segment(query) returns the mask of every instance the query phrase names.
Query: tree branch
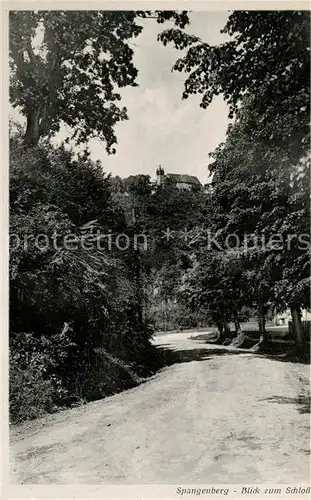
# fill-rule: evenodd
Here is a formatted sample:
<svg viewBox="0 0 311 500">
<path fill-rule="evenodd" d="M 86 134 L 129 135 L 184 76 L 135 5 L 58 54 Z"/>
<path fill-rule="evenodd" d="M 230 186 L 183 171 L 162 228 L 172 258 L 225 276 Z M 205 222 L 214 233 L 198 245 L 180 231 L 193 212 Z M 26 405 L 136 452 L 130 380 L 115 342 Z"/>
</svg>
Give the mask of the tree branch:
<svg viewBox="0 0 311 500">
<path fill-rule="evenodd" d="M 25 62 L 23 56 L 23 52 L 18 50 L 14 45 L 11 45 L 11 56 L 21 76 L 25 76 Z"/>
<path fill-rule="evenodd" d="M 31 41 L 29 40 L 27 45 L 26 50 L 29 56 L 31 63 L 35 65 L 38 61 L 38 57 L 34 54 L 31 44 Z"/>
</svg>

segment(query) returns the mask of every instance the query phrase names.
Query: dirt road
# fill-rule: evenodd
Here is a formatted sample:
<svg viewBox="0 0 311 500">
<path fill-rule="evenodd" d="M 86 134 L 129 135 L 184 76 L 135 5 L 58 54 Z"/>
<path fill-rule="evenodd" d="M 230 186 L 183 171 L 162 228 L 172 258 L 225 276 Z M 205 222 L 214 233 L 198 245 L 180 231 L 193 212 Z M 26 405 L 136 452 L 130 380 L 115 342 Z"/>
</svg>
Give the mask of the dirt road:
<svg viewBox="0 0 311 500">
<path fill-rule="evenodd" d="M 309 471 L 309 417 L 306 393 L 308 388 L 309 366 L 276 361 L 245 353 L 235 353 L 228 348 L 224 354 L 222 347 L 216 351 L 206 344 L 187 339 L 187 334 L 172 334 L 156 338 L 154 342 L 179 352 L 179 362 L 167 368 L 139 387 L 88 405 L 19 426 L 12 431 L 11 455 L 12 463 L 11 482 L 20 483 L 90 484 L 103 483 L 210 483 L 307 483 Z"/>
</svg>

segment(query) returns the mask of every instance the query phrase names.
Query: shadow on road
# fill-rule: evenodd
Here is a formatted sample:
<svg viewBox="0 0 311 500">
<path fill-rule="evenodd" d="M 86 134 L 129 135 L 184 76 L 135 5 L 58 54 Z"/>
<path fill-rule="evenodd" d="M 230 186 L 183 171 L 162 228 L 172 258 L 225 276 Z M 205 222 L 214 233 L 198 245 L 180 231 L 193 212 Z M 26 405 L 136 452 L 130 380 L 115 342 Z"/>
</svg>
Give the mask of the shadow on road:
<svg viewBox="0 0 311 500">
<path fill-rule="evenodd" d="M 261 346 L 260 350 L 252 350 L 260 340 L 260 333 L 255 331 L 243 331 L 243 343 L 235 347 L 242 350 L 243 353 L 248 351 L 255 356 L 256 354 L 269 359 L 276 361 L 305 364 L 310 364 L 310 342 L 306 343 L 305 350 L 303 353 L 297 351 L 294 341 L 284 336 L 284 332 L 269 332 L 269 341 L 265 346 Z M 202 334 L 191 337 L 191 340 L 209 345 L 215 345 L 215 341 L 216 337 L 214 333 Z M 230 346 L 230 339 L 227 345 Z"/>
<path fill-rule="evenodd" d="M 228 346 L 221 346 L 213 347 L 212 343 L 210 349 L 205 341 L 196 342 L 197 345 L 203 344 L 205 348 L 195 347 L 192 349 L 179 349 L 169 344 L 161 344 L 157 346 L 157 364 L 159 363 L 160 367 L 169 366 L 178 363 L 182 363 L 194 361 L 204 361 L 212 358 L 216 356 L 231 355 L 235 355 L 242 354 L 246 357 L 256 357 L 265 358 L 273 361 L 306 364 L 310 364 L 310 358 L 303 359 L 298 357 L 296 353 L 292 351 L 292 346 L 289 346 L 289 349 L 284 349 L 284 345 L 283 343 L 279 345 L 278 342 L 271 343 L 266 352 L 253 352 L 247 349 L 236 348 Z"/>
<path fill-rule="evenodd" d="M 183 349 L 179 349 L 168 344 L 160 344 L 157 348 L 160 363 L 162 367 L 169 366 L 180 363 L 184 363 L 196 361 L 205 361 L 213 359 L 216 356 L 226 356 L 243 354 L 245 358 L 264 358 L 276 361 L 292 362 L 297 363 L 297 362 L 304 363 L 304 361 L 298 360 L 285 354 L 281 355 L 273 355 L 269 353 L 257 353 L 249 351 L 245 349 L 235 349 L 231 347 L 213 347 L 209 348 L 205 346 L 204 348 Z M 263 400 L 270 403 L 285 404 L 292 404 L 297 406 L 297 411 L 301 414 L 310 413 L 310 404 L 309 385 L 306 380 L 306 394 L 301 394 L 296 397 L 288 397 L 275 395 Z"/>
<path fill-rule="evenodd" d="M 210 359 L 215 356 L 226 355 L 247 354 L 247 352 L 240 350 L 236 349 L 216 348 L 205 348 L 183 349 L 177 349 L 167 348 L 165 344 L 157 347 L 158 352 L 160 357 L 163 362 L 163 366 L 170 366 L 177 363 L 183 363 L 195 361 L 204 361 Z M 249 355 L 251 356 L 251 352 Z"/>
<path fill-rule="evenodd" d="M 296 397 L 274 396 L 268 398 L 262 401 L 267 401 L 272 403 L 285 404 L 294 404 L 298 406 L 297 411 L 302 414 L 309 413 L 310 413 L 310 396 L 305 394 L 302 394 Z"/>
</svg>

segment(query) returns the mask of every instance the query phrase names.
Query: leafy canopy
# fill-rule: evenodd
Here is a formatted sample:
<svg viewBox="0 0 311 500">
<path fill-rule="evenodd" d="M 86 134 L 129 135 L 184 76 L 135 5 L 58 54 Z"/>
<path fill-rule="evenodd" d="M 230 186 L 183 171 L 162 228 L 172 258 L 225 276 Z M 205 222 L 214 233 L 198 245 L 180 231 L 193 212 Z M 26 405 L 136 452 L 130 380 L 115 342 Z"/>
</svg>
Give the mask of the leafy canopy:
<svg viewBox="0 0 311 500">
<path fill-rule="evenodd" d="M 310 58 L 310 14 L 306 11 L 234 11 L 230 15 L 227 23 L 222 32 L 230 36 L 229 41 L 213 46 L 192 35 L 183 32 L 179 29 L 172 28 L 160 33 L 159 38 L 164 44 L 173 43 L 178 50 L 188 49 L 186 55 L 177 60 L 172 69 L 190 74 L 186 80 L 183 98 L 187 98 L 192 94 L 202 94 L 201 107 L 207 108 L 215 96 L 222 95 L 229 106 L 229 114 L 231 118 L 246 98 L 253 97 L 253 105 L 261 115 L 262 127 L 262 136 L 267 140 L 273 140 L 291 149 L 308 148 L 310 103 L 309 102 Z"/>
<path fill-rule="evenodd" d="M 84 143 L 93 136 L 105 141 L 108 152 L 115 153 L 114 145 L 118 142 L 113 128 L 117 123 L 128 118 L 126 108 L 120 105 L 121 96 L 117 89 L 127 86 L 135 86 L 138 72 L 133 63 L 133 50 L 129 42 L 141 33 L 143 27 L 139 20 L 153 16 L 159 24 L 171 19 L 182 29 L 189 21 L 185 12 L 137 11 L 10 11 L 10 58 L 11 70 L 10 97 L 12 105 L 19 108 L 28 121 L 25 142 L 30 145 L 36 144 L 40 137 L 52 136 L 58 131 L 62 122 L 74 130 L 73 137 L 77 143 Z"/>
</svg>

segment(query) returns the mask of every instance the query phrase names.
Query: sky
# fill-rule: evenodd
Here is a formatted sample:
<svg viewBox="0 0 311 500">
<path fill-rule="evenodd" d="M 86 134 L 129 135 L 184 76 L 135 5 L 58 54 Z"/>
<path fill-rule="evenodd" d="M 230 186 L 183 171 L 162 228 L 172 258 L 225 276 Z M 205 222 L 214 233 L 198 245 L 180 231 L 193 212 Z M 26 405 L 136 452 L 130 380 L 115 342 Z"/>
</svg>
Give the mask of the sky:
<svg viewBox="0 0 311 500">
<path fill-rule="evenodd" d="M 90 141 L 89 145 L 92 159 L 101 161 L 104 172 L 123 177 L 138 174 L 148 174 L 154 179 L 157 166 L 161 164 L 166 173 L 176 173 L 196 175 L 203 184 L 208 181 L 208 153 L 213 151 L 224 139 L 228 123 L 228 113 L 226 105 L 221 97 L 216 98 L 206 110 L 199 107 L 200 100 L 198 96 L 191 96 L 186 100 L 181 100 L 186 74 L 171 71 L 173 64 L 182 53 L 169 45 L 164 47 L 157 39 L 157 34 L 167 27 L 168 23 L 158 25 L 153 18 L 142 21 L 144 28 L 141 34 L 131 42 L 134 53 L 134 63 L 138 71 L 137 87 L 128 87 L 120 91 L 122 98 L 121 104 L 127 107 L 129 119 L 118 124 L 115 129 L 118 142 L 115 155 L 108 155 L 105 149 L 105 144 L 96 139 Z M 226 36 L 220 33 L 228 17 L 228 11 L 197 11 L 189 14 L 191 22 L 187 31 L 198 36 L 203 40 L 211 44 L 217 44 L 226 40 Z M 65 139 L 68 134 L 64 128 L 58 135 L 57 142 Z M 12 114 L 16 119 L 16 113 Z"/>
<path fill-rule="evenodd" d="M 158 32 L 162 30 L 164 25 L 159 25 L 153 20 L 145 20 L 143 33 L 133 41 L 134 49 L 134 62 L 139 71 L 138 78 L 139 87 L 126 89 L 122 92 L 124 105 L 128 108 L 129 120 L 117 125 L 116 130 L 118 142 L 116 155 L 107 155 L 103 144 L 96 140 L 90 142 L 92 158 L 101 160 L 105 171 L 122 177 L 138 174 L 149 174 L 154 179 L 156 169 L 159 164 L 163 166 L 165 173 L 178 173 L 196 175 L 203 184 L 208 181 L 208 153 L 214 150 L 224 139 L 228 121 L 228 108 L 220 96 L 205 110 L 199 107 L 199 98 L 191 96 L 186 100 L 182 100 L 183 84 L 186 74 L 171 71 L 172 66 L 181 53 L 170 45 L 164 46 L 156 40 Z M 211 12 L 203 11 L 190 13 L 191 23 L 187 31 L 199 36 L 210 44 L 217 44 L 225 40 L 225 36 L 220 33 L 226 22 L 228 15 L 227 11 Z"/>
</svg>

